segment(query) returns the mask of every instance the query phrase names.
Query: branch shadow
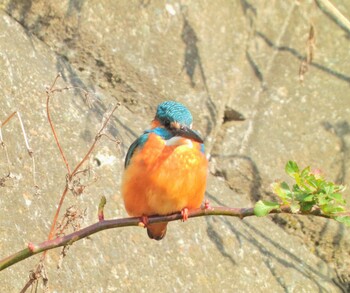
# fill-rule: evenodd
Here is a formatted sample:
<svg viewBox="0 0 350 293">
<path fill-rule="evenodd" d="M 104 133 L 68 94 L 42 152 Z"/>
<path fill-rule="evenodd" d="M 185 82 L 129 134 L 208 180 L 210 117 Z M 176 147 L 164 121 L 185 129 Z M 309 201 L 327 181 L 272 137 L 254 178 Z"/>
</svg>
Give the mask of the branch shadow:
<svg viewBox="0 0 350 293">
<path fill-rule="evenodd" d="M 254 226 L 243 220 L 240 222 L 244 227 L 238 230 L 228 217 L 218 217 L 217 220 L 224 224 L 235 236 L 241 250 L 243 247 L 243 241 L 247 241 L 257 249 L 264 257 L 264 263 L 276 280 L 276 281 L 285 292 L 290 292 L 289 290 L 287 281 L 279 274 L 272 262 L 273 261 L 281 265 L 286 269 L 296 271 L 310 280 L 318 287 L 318 292 L 326 292 L 327 288 L 320 282 L 314 279 L 312 275 L 318 276 L 320 279 L 325 280 L 333 281 L 330 276 L 319 271 L 318 268 L 306 264 L 302 258 L 273 240 L 267 235 Z M 207 234 L 209 238 L 215 245 L 219 251 L 223 256 L 231 261 L 233 265 L 237 265 L 238 263 L 231 254 L 230 248 L 223 245 L 223 236 L 216 232 L 214 227 L 211 222 L 212 221 L 207 220 Z M 214 196 L 207 192 L 206 196 L 213 202 L 218 205 L 225 206 L 225 204 Z M 273 246 L 283 257 L 276 254 L 270 251 L 263 242 L 264 241 Z M 237 250 L 237 246 L 231 249 Z M 258 240 L 258 236 L 261 240 Z"/>
<path fill-rule="evenodd" d="M 6 7 L 6 10 L 8 14 L 12 16 L 15 11 L 18 10 L 19 14 L 20 18 L 19 16 L 18 22 L 25 26 L 25 22 L 28 16 L 29 11 L 31 10 L 32 4 L 32 0 L 22 1 L 24 0 L 11 0 L 13 1 L 9 1 Z"/>
<path fill-rule="evenodd" d="M 263 91 L 267 89 L 267 85 L 264 78 L 263 74 L 258 65 L 255 61 L 247 49 L 246 52 L 246 58 L 248 62 L 248 63 L 252 69 L 254 73 L 254 74 L 260 83 L 261 85 L 261 90 Z"/>
<path fill-rule="evenodd" d="M 304 56 L 296 50 L 292 48 L 285 46 L 278 46 L 276 45 L 265 35 L 262 32 L 256 31 L 256 35 L 266 42 L 266 44 L 275 50 L 287 52 L 291 53 L 294 56 L 299 60 L 302 61 L 304 60 Z M 350 83 L 350 76 L 348 76 L 344 74 L 331 69 L 325 66 L 315 62 L 311 62 L 310 65 L 337 78 L 346 82 Z"/>
<path fill-rule="evenodd" d="M 332 15 L 321 5 L 319 0 L 315 0 L 316 4 L 323 13 L 328 17 L 337 25 L 346 32 L 348 37 L 350 37 L 350 32 L 348 28 L 346 27 L 340 22 Z"/>
<path fill-rule="evenodd" d="M 93 85 L 87 85 L 83 82 L 69 63 L 64 57 L 58 55 L 56 65 L 57 71 L 61 73 L 63 80 L 74 87 L 78 87 L 73 89 L 74 95 L 79 97 L 87 104 L 85 95 L 80 89 L 92 94 L 95 97 L 91 105 L 91 109 L 95 116 L 98 121 L 103 121 L 105 114 L 110 110 L 108 105 L 107 105 L 97 96 L 95 96 L 95 92 Z M 117 138 L 122 138 L 122 130 L 126 131 L 126 135 L 131 137 L 130 141 L 136 139 L 138 135 L 126 124 L 121 121 L 116 115 L 113 115 L 106 129 L 113 137 Z M 87 129 L 83 138 L 89 142 L 92 140 L 91 135 L 88 134 L 91 132 Z M 124 152 L 127 148 L 122 139 L 119 139 L 121 143 L 122 156 L 126 154 Z M 75 103 L 76 107 L 79 107 L 79 104 L 73 100 L 72 102 Z M 86 119 L 90 119 L 88 115 Z"/>
<path fill-rule="evenodd" d="M 207 79 L 200 55 L 199 49 L 197 45 L 199 40 L 195 31 L 189 21 L 186 15 L 186 8 L 182 6 L 181 12 L 183 19 L 183 27 L 181 35 L 181 38 L 185 45 L 184 60 L 184 64 L 182 70 L 186 69 L 186 73 L 190 80 L 191 87 L 195 87 L 194 75 L 197 67 L 207 95 L 206 107 L 207 106 L 210 116 L 210 123 L 208 123 L 208 133 L 210 133 L 212 129 L 214 129 L 217 123 L 216 121 L 218 111 L 215 104 L 212 99 L 207 83 Z"/>
<path fill-rule="evenodd" d="M 344 184 L 345 180 L 347 176 L 347 162 L 349 159 L 349 148 L 346 141 L 345 136 L 350 135 L 350 126 L 348 122 L 344 120 L 340 121 L 335 124 L 331 124 L 331 123 L 326 121 L 322 122 L 322 126 L 323 126 L 325 130 L 335 135 L 338 139 L 340 144 L 340 149 L 339 151 L 341 159 L 335 163 L 338 164 L 336 165 L 340 164 L 340 168 L 339 172 L 336 177 L 335 182 L 338 184 Z"/>
<path fill-rule="evenodd" d="M 222 256 L 229 259 L 233 265 L 236 265 L 237 264 L 232 255 L 229 252 L 228 253 L 224 244 L 224 240 L 221 236 L 216 230 L 213 224 L 212 225 L 212 221 L 219 221 L 214 218 L 215 219 L 210 219 L 209 217 L 205 217 L 205 219 L 207 223 L 207 227 L 206 231 L 207 235 L 209 238 L 214 244 Z"/>
<path fill-rule="evenodd" d="M 260 172 L 256 164 L 249 156 L 243 155 L 224 155 L 212 154 L 213 159 L 214 158 L 218 158 L 222 160 L 226 159 L 241 160 L 242 160 L 248 163 L 251 174 L 252 174 L 252 178 L 247 178 L 246 174 L 240 173 L 241 176 L 244 176 L 246 180 L 250 182 L 249 187 L 249 198 L 252 203 L 259 201 L 262 197 L 261 195 L 262 179 L 260 175 Z M 224 170 L 222 173 L 220 172 L 213 175 L 217 176 L 221 176 L 227 181 L 229 181 L 228 175 Z M 232 190 L 232 188 L 234 187 L 230 186 Z"/>
</svg>

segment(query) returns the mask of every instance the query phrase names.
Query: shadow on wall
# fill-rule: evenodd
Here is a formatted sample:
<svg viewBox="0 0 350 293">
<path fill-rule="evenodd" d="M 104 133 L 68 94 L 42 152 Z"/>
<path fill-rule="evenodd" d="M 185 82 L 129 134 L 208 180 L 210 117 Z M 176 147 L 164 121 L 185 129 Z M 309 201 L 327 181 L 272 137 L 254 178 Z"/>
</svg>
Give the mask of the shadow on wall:
<svg viewBox="0 0 350 293">
<path fill-rule="evenodd" d="M 46 6 L 47 10 L 40 13 L 33 13 L 36 17 L 34 21 L 30 20 L 29 23 L 29 17 L 31 13 L 33 6 L 33 0 L 27 0 L 25 1 L 21 0 L 13 0 L 8 3 L 5 10 L 8 14 L 14 18 L 26 28 L 26 34 L 32 33 L 36 35 L 39 39 L 42 39 L 41 34 L 44 30 L 43 28 L 49 28 L 53 19 L 58 17 L 50 14 L 50 6 Z M 78 34 L 78 30 L 80 22 L 80 13 L 86 0 L 69 0 L 67 9 L 66 13 L 66 17 L 70 17 L 77 16 L 77 23 L 75 27 L 72 27 L 71 35 L 73 36 L 72 38 L 66 38 L 67 42 L 73 39 L 75 34 Z"/>
<path fill-rule="evenodd" d="M 240 181 L 245 183 L 248 182 L 249 187 L 249 191 L 248 196 L 252 204 L 254 204 L 261 199 L 261 190 L 262 180 L 260 175 L 260 171 L 255 163 L 250 157 L 243 155 L 223 155 L 213 154 L 212 157 L 220 159 L 222 161 L 228 160 L 232 160 L 237 167 L 235 170 L 234 177 L 238 180 L 234 182 Z M 229 185 L 231 189 L 238 189 L 240 186 L 233 186 L 233 184 L 230 184 L 231 178 L 229 178 L 227 173 L 225 170 L 217 169 L 214 175 L 217 176 L 223 177 Z M 222 163 L 223 166 L 227 166 L 228 164 Z M 233 175 L 230 176 L 233 177 Z"/>
<path fill-rule="evenodd" d="M 207 134 L 209 134 L 216 125 L 219 118 L 215 103 L 212 100 L 207 83 L 207 80 L 197 44 L 199 40 L 195 31 L 191 25 L 187 17 L 187 11 L 185 5 L 181 9 L 183 20 L 183 27 L 181 35 L 181 38 L 185 45 L 184 59 L 184 63 L 183 67 L 186 71 L 187 76 L 189 77 L 191 86 L 194 88 L 196 84 L 194 80 L 194 76 L 197 66 L 207 95 L 206 105 L 208 109 L 210 115 L 210 119 L 208 121 Z"/>
<path fill-rule="evenodd" d="M 93 97 L 95 94 L 93 87 L 93 85 L 87 86 L 79 77 L 69 63 L 65 59 L 61 57 L 57 57 L 56 67 L 58 72 L 61 72 L 63 80 L 74 87 L 74 94 L 81 97 L 87 104 L 90 104 L 86 100 L 85 92 L 92 95 L 93 100 L 90 106 L 95 114 L 98 121 L 102 121 L 105 114 L 110 110 L 107 105 L 102 102 L 98 97 Z M 117 117 L 117 115 L 113 115 L 111 119 L 111 123 L 108 124 L 107 129 L 110 134 L 115 138 L 120 138 L 122 137 L 120 129 L 124 129 L 130 136 L 133 141 L 138 135 L 130 128 Z M 87 135 L 87 141 L 90 142 L 91 140 L 91 135 Z M 89 132 L 90 130 L 86 128 L 85 133 Z M 125 146 L 120 149 L 124 149 L 127 147 Z M 86 119 L 89 119 L 88 115 Z M 125 156 L 124 152 L 122 155 Z"/>
<path fill-rule="evenodd" d="M 213 243 L 221 254 L 232 262 L 232 266 L 236 264 L 235 255 L 238 254 L 231 251 L 242 249 L 243 244 L 243 240 L 249 243 L 263 255 L 266 257 L 263 261 L 280 286 L 285 292 L 289 292 L 286 281 L 284 279 L 280 269 L 278 270 L 270 263 L 274 262 L 278 264 L 289 271 L 293 270 L 306 277 L 311 281 L 319 288 L 319 292 L 324 292 L 328 290 L 324 285 L 316 281 L 313 276 L 317 276 L 321 279 L 331 281 L 328 275 L 321 272 L 316 268 L 310 266 L 300 257 L 270 238 L 257 228 L 244 219 L 239 222 L 239 228 L 236 228 L 233 222 L 238 220 L 232 220 L 226 217 L 212 218 L 206 216 L 207 226 L 207 234 L 209 238 Z M 217 227 L 221 225 L 228 228 L 236 238 L 238 246 L 231 247 L 225 246 L 224 240 L 225 236 L 219 233 Z M 220 205 L 225 205 L 218 200 L 214 196 L 207 193 L 207 195 L 213 203 Z M 271 249 L 267 248 L 266 244 L 273 246 L 276 252 L 271 252 Z"/>
<path fill-rule="evenodd" d="M 305 56 L 297 51 L 296 49 L 285 46 L 278 46 L 276 45 L 265 35 L 262 32 L 256 31 L 256 35 L 266 42 L 266 44 L 275 50 L 288 52 L 292 54 L 294 56 L 301 61 L 305 60 Z M 350 83 L 350 76 L 348 76 L 344 74 L 331 69 L 323 65 L 319 64 L 315 62 L 311 62 L 310 65 L 339 79 L 347 82 Z"/>
<path fill-rule="evenodd" d="M 322 2 L 324 1 L 316 0 L 316 4 L 322 12 L 326 15 L 337 25 L 341 28 L 347 33 L 348 37 L 350 37 L 350 32 L 348 28 L 339 21 L 340 20 L 336 18 L 334 14 L 332 14 L 326 9 L 325 8 L 320 2 Z"/>
<path fill-rule="evenodd" d="M 17 19 L 23 26 L 27 26 L 25 25 L 27 17 L 31 9 L 32 5 L 32 1 L 30 0 L 25 1 L 21 0 L 13 0 L 9 2 L 6 8 L 6 10 L 9 15 L 13 15 L 15 11 L 18 11 L 19 15 L 19 18 Z"/>
<path fill-rule="evenodd" d="M 335 159 L 335 160 L 334 164 L 338 166 L 339 164 L 340 168 L 340 169 L 335 181 L 338 184 L 344 184 L 347 174 L 347 161 L 348 163 L 350 157 L 349 154 L 349 148 L 347 144 L 345 136 L 350 135 L 350 126 L 348 122 L 346 121 L 340 121 L 333 125 L 326 121 L 322 123 L 322 125 L 325 130 L 333 134 L 339 139 L 340 145 L 339 155 L 339 159 Z"/>
<path fill-rule="evenodd" d="M 15 14 L 13 13 L 17 11 L 20 17 L 19 17 L 18 21 L 26 27 L 25 23 L 29 14 L 33 4 L 33 0 L 11 0 L 13 1 L 9 1 L 8 6 L 7 4 L 6 11 L 11 15 Z M 68 4 L 68 8 L 66 14 L 68 17 L 73 15 L 73 14 L 81 12 L 82 9 L 85 2 L 85 0 L 70 0 Z"/>
</svg>

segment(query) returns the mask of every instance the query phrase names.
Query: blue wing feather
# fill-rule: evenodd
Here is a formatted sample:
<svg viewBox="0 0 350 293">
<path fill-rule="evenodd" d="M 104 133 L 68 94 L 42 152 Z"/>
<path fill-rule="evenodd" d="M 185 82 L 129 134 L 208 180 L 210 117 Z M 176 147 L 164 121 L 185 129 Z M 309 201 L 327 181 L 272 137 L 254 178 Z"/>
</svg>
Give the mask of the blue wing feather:
<svg viewBox="0 0 350 293">
<path fill-rule="evenodd" d="M 149 135 L 152 133 L 154 133 L 159 136 L 166 140 L 171 138 L 173 136 L 172 135 L 169 131 L 164 128 L 159 127 L 150 130 L 146 130 L 143 135 L 142 135 L 135 140 L 131 145 L 128 150 L 125 161 L 124 167 L 126 168 L 130 163 L 130 161 L 136 149 L 141 147 L 142 148 L 144 144 L 145 144 L 147 140 Z"/>
<path fill-rule="evenodd" d="M 133 142 L 129 148 L 126 156 L 125 161 L 124 167 L 126 168 L 129 164 L 132 157 L 135 151 L 138 147 L 142 147 L 145 143 L 146 142 L 149 135 L 149 132 L 145 132 L 144 134 L 139 137 Z"/>
</svg>

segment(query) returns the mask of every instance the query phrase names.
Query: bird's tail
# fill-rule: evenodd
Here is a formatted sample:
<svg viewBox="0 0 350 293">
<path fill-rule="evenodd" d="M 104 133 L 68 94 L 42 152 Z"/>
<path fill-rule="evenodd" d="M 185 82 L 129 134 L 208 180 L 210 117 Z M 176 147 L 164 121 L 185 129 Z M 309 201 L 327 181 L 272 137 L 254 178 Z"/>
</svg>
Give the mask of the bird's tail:
<svg viewBox="0 0 350 293">
<path fill-rule="evenodd" d="M 149 238 L 157 240 L 161 240 L 166 234 L 167 228 L 167 224 L 169 223 L 157 223 L 155 224 L 151 224 L 147 225 L 147 231 Z"/>
</svg>

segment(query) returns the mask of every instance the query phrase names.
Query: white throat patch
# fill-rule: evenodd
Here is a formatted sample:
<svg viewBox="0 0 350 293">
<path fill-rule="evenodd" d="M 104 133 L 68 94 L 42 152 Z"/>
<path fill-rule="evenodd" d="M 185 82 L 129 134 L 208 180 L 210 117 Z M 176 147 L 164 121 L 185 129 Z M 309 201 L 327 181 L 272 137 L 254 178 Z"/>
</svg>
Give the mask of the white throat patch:
<svg viewBox="0 0 350 293">
<path fill-rule="evenodd" d="M 175 136 L 165 141 L 165 145 L 168 146 L 175 146 L 186 145 L 191 148 L 193 147 L 193 144 L 191 140 L 189 139 L 184 138 L 180 136 Z"/>
</svg>

